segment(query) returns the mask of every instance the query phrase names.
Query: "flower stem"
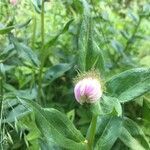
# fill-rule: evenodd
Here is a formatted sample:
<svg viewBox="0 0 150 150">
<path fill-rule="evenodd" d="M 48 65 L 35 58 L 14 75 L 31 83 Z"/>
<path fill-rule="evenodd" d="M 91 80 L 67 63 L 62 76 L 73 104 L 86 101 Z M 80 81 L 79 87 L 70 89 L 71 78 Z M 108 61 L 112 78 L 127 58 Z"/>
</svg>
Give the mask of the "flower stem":
<svg viewBox="0 0 150 150">
<path fill-rule="evenodd" d="M 39 70 L 38 86 L 38 103 L 41 104 L 42 104 L 42 99 L 41 101 L 42 97 L 42 79 L 43 65 L 44 67 L 43 61 L 43 57 L 44 53 L 43 55 L 44 51 L 43 53 L 44 47 L 44 43 L 45 39 L 44 32 L 44 0 L 42 0 L 42 5 L 41 20 L 41 64 Z"/>
<path fill-rule="evenodd" d="M 44 0 L 42 0 L 42 6 L 41 19 L 41 31 L 42 45 L 42 49 L 44 45 L 44 38 L 45 40 L 44 31 Z"/>
<path fill-rule="evenodd" d="M 32 46 L 33 50 L 34 48 L 35 44 L 34 46 L 35 42 L 36 30 L 36 15 L 34 11 L 33 20 L 33 28 L 32 41 Z"/>
<path fill-rule="evenodd" d="M 1 128 L 0 137 L 0 149 L 3 149 L 2 143 L 3 137 L 3 135 L 2 130 L 3 132 L 2 127 L 2 109 L 3 95 L 3 80 L 1 76 L 0 77 L 0 130 Z"/>
<path fill-rule="evenodd" d="M 93 145 L 95 137 L 96 130 L 97 116 L 98 115 L 93 115 L 92 120 L 90 126 L 89 134 L 88 139 L 88 150 L 93 150 Z"/>
</svg>

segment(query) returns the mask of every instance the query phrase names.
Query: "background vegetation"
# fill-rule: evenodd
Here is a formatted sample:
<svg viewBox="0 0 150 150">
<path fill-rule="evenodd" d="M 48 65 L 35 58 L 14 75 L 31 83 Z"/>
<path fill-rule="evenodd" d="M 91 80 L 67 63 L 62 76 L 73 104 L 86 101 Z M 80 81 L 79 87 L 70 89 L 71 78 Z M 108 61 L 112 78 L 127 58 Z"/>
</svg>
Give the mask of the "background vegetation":
<svg viewBox="0 0 150 150">
<path fill-rule="evenodd" d="M 140 150 L 146 150 L 150 149 L 150 96 L 148 92 L 150 88 L 150 3 L 146 0 L 61 0 L 24 0 L 19 0 L 15 6 L 6 0 L 1 0 L 0 3 L 0 106 L 0 141 L 1 149 L 24 150 L 22 149 L 36 150 L 85 149 L 87 132 L 92 118 L 91 113 L 88 106 L 78 104 L 75 100 L 73 92 L 73 79 L 77 74 L 77 72 L 83 72 L 95 68 L 99 70 L 104 86 L 104 93 L 103 97 L 100 101 L 100 108 L 94 145 L 94 149 L 101 150 L 107 150 L 111 149 L 118 150 L 125 150 L 129 149 Z"/>
</svg>

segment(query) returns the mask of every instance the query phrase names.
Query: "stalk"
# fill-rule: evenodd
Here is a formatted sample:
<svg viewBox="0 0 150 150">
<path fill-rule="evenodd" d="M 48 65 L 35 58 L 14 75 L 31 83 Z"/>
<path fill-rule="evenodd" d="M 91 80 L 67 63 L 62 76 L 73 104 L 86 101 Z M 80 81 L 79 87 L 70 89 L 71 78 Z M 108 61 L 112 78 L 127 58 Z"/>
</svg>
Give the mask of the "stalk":
<svg viewBox="0 0 150 150">
<path fill-rule="evenodd" d="M 133 43 L 131 41 L 135 36 L 138 30 L 142 20 L 142 17 L 140 17 L 138 22 L 134 29 L 134 30 L 131 36 L 128 40 L 124 49 L 125 53 L 127 51 L 129 51 L 130 44 Z"/>
<path fill-rule="evenodd" d="M 88 139 L 88 150 L 93 150 L 93 145 L 95 137 L 96 129 L 97 117 L 98 116 L 93 114 L 92 121 L 91 122 L 89 134 Z"/>
<path fill-rule="evenodd" d="M 44 0 L 42 0 L 42 5 L 41 20 L 41 46 L 42 44 L 41 49 L 41 63 L 39 71 L 38 87 L 38 103 L 41 104 L 42 104 L 42 75 L 44 63 L 43 62 L 43 57 L 44 53 L 43 55 L 44 51 L 43 53 L 44 47 L 44 43 L 45 39 L 44 32 Z"/>
<path fill-rule="evenodd" d="M 36 14 L 34 12 L 33 19 L 33 28 L 32 41 L 32 48 L 34 49 L 35 38 L 36 34 Z"/>
<path fill-rule="evenodd" d="M 41 31 L 42 45 L 42 49 L 44 45 L 45 36 L 44 35 L 44 0 L 42 0 L 42 6 L 41 19 Z"/>
<path fill-rule="evenodd" d="M 3 149 L 2 142 L 3 138 L 2 129 L 2 108 L 3 94 L 3 85 L 2 78 L 0 75 L 0 131 L 1 129 L 0 136 L 0 149 Z"/>
</svg>

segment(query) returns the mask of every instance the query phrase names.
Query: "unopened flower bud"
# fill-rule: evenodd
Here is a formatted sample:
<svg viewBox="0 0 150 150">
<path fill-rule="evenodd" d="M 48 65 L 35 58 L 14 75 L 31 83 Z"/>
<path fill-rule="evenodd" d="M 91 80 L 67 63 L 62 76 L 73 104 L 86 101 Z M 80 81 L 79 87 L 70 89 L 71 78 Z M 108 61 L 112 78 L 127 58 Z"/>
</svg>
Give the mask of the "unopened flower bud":
<svg viewBox="0 0 150 150">
<path fill-rule="evenodd" d="M 74 92 L 76 100 L 81 104 L 86 103 L 94 103 L 98 101 L 98 99 L 99 101 L 102 95 L 102 88 L 100 82 L 97 78 L 91 77 L 86 77 L 82 79 L 77 82 L 74 89 Z"/>
</svg>

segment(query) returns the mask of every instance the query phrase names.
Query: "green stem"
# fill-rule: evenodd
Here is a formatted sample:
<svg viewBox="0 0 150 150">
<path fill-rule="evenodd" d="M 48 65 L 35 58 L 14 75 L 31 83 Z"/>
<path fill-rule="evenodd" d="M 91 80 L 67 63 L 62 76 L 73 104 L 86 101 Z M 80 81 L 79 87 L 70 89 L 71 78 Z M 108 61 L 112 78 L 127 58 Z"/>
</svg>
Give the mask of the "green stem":
<svg viewBox="0 0 150 150">
<path fill-rule="evenodd" d="M 35 38 L 36 34 L 36 16 L 34 12 L 33 19 L 33 29 L 32 42 L 32 48 L 34 49 Z"/>
<path fill-rule="evenodd" d="M 42 45 L 42 49 L 44 45 L 44 38 L 45 40 L 44 33 L 44 0 L 42 0 L 42 6 L 41 19 L 41 31 Z"/>
<path fill-rule="evenodd" d="M 127 51 L 129 51 L 130 44 L 132 44 L 131 40 L 134 38 L 138 30 L 142 20 L 142 17 L 140 17 L 138 22 L 134 29 L 134 31 L 133 31 L 131 36 L 128 40 L 124 49 L 125 53 Z"/>
<path fill-rule="evenodd" d="M 43 53 L 44 47 L 44 42 L 45 38 L 44 33 L 44 0 L 42 0 L 42 5 L 41 20 L 41 46 L 42 44 L 41 49 L 41 63 L 39 71 L 38 87 L 38 100 L 39 104 L 42 104 L 42 76 L 44 63 L 43 62 L 43 57 L 42 57 L 44 54 L 43 55 L 44 51 Z"/>
<path fill-rule="evenodd" d="M 95 137 L 96 130 L 97 116 L 98 115 L 93 115 L 91 123 L 90 128 L 88 139 L 88 150 L 93 150 L 93 145 Z"/>
<path fill-rule="evenodd" d="M 0 130 L 1 128 L 0 137 L 0 149 L 3 149 L 2 142 L 3 138 L 2 129 L 2 108 L 3 94 L 3 83 L 1 75 L 0 78 Z"/>
</svg>

